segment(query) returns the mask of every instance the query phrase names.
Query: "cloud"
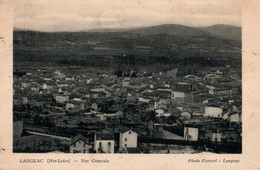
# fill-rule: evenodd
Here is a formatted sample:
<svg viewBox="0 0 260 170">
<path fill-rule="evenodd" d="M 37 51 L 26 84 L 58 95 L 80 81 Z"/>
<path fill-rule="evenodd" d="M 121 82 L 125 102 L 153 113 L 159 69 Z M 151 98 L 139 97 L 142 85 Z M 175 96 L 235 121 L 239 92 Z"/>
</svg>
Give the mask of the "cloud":
<svg viewBox="0 0 260 170">
<path fill-rule="evenodd" d="M 191 26 L 204 26 L 216 24 L 223 24 L 240 25 L 241 20 L 240 1 L 238 0 L 202 0 L 198 1 L 190 0 L 166 0 L 162 1 L 156 0 L 134 0 L 130 1 L 120 0 L 77 0 L 73 1 L 63 0 L 32 0 L 16 0 L 14 6 L 14 27 L 44 31 L 76 31 L 97 28 L 120 28 L 146 26 L 167 23 L 181 24 Z"/>
</svg>

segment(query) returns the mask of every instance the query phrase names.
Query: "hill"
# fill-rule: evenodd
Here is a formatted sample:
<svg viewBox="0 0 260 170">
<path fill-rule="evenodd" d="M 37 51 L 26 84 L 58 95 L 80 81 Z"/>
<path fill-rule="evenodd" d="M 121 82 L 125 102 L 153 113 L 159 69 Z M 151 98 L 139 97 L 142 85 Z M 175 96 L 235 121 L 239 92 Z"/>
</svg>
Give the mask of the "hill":
<svg viewBox="0 0 260 170">
<path fill-rule="evenodd" d="M 121 56 L 125 55 L 134 56 L 137 61 L 143 61 L 139 63 L 146 63 L 149 61 L 153 65 L 152 58 L 161 57 L 166 57 L 170 62 L 174 59 L 181 59 L 193 57 L 202 58 L 213 58 L 216 60 L 226 60 L 241 59 L 241 38 L 231 39 L 225 37 L 221 30 L 225 30 L 225 34 L 235 34 L 230 31 L 232 27 L 219 29 L 220 26 L 215 26 L 204 28 L 195 28 L 179 25 L 169 24 L 171 25 L 162 25 L 149 27 L 129 29 L 113 29 L 84 32 L 42 32 L 19 30 L 21 31 L 14 31 L 14 61 L 44 61 L 48 62 L 63 61 L 67 63 L 77 60 L 81 63 L 88 62 L 95 64 L 96 60 L 98 60 L 102 66 L 101 60 L 104 64 L 104 57 L 107 62 L 114 63 L 114 56 Z"/>
<path fill-rule="evenodd" d="M 211 33 L 205 31 L 200 29 L 195 28 L 182 25 L 170 24 L 162 24 L 164 25 L 159 25 L 147 27 L 130 28 L 114 29 L 109 28 L 99 29 L 94 29 L 83 31 L 81 32 L 104 32 L 102 33 L 109 32 L 123 32 L 127 33 L 136 34 L 140 36 L 154 35 L 157 34 L 166 34 L 179 36 L 181 35 L 185 36 L 200 35 L 210 35 Z"/>
<path fill-rule="evenodd" d="M 214 26 L 204 27 L 197 28 L 199 29 L 215 35 L 221 38 L 229 39 L 232 40 L 236 40 L 241 41 L 242 31 L 241 27 L 234 26 L 228 25 L 212 25 Z"/>
<path fill-rule="evenodd" d="M 207 35 L 207 36 L 211 35 L 211 34 L 202 30 L 195 28 L 182 25 L 170 24 L 164 24 L 166 25 L 161 25 L 148 27 L 140 28 L 133 30 L 128 31 L 134 34 L 138 34 L 141 36 L 153 35 L 158 34 L 165 34 L 177 36 L 203 36 Z"/>
</svg>

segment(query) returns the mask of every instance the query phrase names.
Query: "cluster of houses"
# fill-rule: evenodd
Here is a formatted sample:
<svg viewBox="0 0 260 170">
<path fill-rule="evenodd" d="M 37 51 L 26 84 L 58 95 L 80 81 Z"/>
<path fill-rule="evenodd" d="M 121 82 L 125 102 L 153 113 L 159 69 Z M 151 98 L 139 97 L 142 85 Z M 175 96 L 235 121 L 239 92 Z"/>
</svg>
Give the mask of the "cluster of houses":
<svg viewBox="0 0 260 170">
<path fill-rule="evenodd" d="M 71 143 L 69 147 L 69 152 L 72 153 L 111 153 L 109 154 L 115 153 L 116 149 L 117 153 L 140 153 L 140 150 L 137 145 L 138 134 L 132 130 L 120 130 L 119 135 L 120 136 L 113 134 L 115 133 L 95 133 L 94 135 L 94 139 L 92 139 L 88 137 L 83 136 L 82 134 L 78 134 L 78 135 L 72 138 Z"/>
<path fill-rule="evenodd" d="M 35 70 L 32 68 L 24 68 L 27 73 L 23 76 L 14 76 L 14 106 L 23 105 L 40 108 L 50 116 L 60 114 L 60 119 L 54 119 L 53 123 L 60 127 L 60 120 L 69 115 L 81 115 L 94 117 L 109 124 L 108 119 L 121 117 L 125 119 L 129 118 L 134 122 L 147 126 L 148 122 L 141 120 L 142 114 L 147 114 L 154 113 L 156 117 L 152 124 L 158 123 L 166 125 L 165 121 L 175 119 L 178 125 L 184 127 L 182 135 L 182 139 L 195 141 L 199 140 L 202 129 L 206 133 L 209 129 L 211 132 L 209 138 L 213 141 L 221 141 L 232 132 L 237 133 L 237 131 L 226 128 L 215 128 L 214 130 L 210 127 L 197 128 L 196 125 L 201 125 L 203 121 L 212 124 L 225 121 L 235 125 L 241 126 L 242 119 L 241 89 L 241 75 L 230 68 L 212 68 L 197 75 L 187 75 L 183 77 L 177 76 L 178 69 L 174 69 L 166 72 L 150 73 L 145 72 L 137 73 L 137 77 L 118 77 L 111 72 L 101 73 L 95 70 L 90 71 L 78 67 L 67 69 L 68 68 L 42 67 Z M 92 150 L 97 153 L 103 152 L 108 153 L 114 153 L 116 147 L 121 151 L 128 152 L 126 148 L 134 148 L 137 140 L 137 133 L 130 130 L 122 134 L 116 141 L 113 134 L 96 134 L 92 139 L 79 135 L 72 139 L 72 144 L 70 147 L 70 152 L 76 152 L 87 153 Z M 64 126 L 76 127 L 78 122 L 70 119 Z M 194 126 L 185 128 L 185 124 L 193 124 Z M 41 110 L 34 114 L 41 114 Z M 129 109 L 131 105 L 134 109 Z M 171 122 L 171 126 L 176 125 Z M 165 134 L 170 133 L 165 130 Z"/>
</svg>

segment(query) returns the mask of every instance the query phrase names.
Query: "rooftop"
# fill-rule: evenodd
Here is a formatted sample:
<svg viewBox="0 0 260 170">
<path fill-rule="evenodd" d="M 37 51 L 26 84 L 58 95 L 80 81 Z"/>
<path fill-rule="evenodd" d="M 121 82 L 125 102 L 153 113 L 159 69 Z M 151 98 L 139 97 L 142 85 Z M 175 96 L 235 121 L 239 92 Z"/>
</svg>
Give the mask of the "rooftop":
<svg viewBox="0 0 260 170">
<path fill-rule="evenodd" d="M 114 135 L 111 133 L 96 133 L 96 140 L 114 140 Z"/>
</svg>

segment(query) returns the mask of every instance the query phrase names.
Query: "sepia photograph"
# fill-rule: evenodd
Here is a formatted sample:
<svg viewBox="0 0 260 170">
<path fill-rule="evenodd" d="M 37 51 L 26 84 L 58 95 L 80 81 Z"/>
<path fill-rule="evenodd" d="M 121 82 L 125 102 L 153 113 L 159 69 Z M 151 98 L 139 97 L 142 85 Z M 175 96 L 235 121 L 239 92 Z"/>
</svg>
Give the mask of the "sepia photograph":
<svg viewBox="0 0 260 170">
<path fill-rule="evenodd" d="M 242 154 L 242 131 L 243 127 L 242 112 L 242 38 L 241 5 L 240 0 L 196 0 L 148 1 L 140 0 L 128 1 L 112 0 L 86 1 L 34 0 L 15 0 L 13 4 L 13 102 L 12 108 L 13 144 L 13 153 L 98 154 Z"/>
</svg>

